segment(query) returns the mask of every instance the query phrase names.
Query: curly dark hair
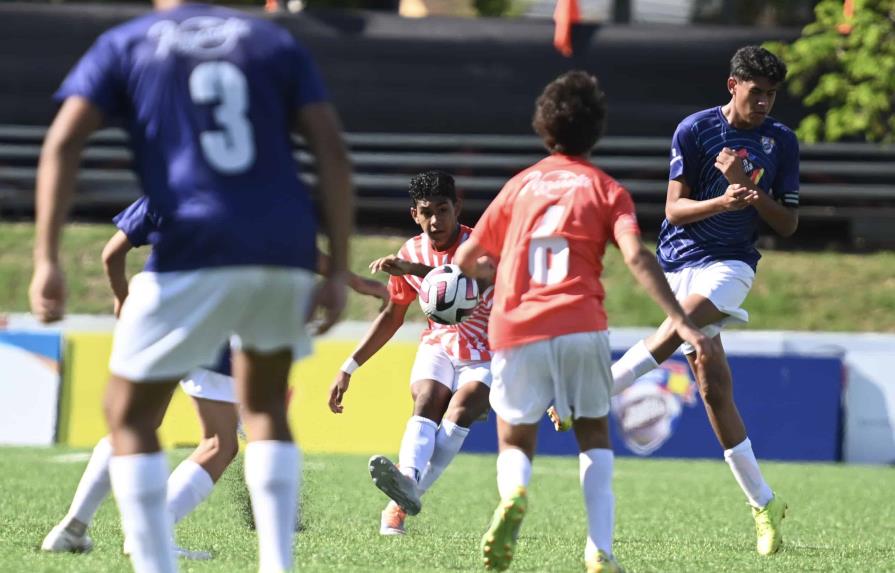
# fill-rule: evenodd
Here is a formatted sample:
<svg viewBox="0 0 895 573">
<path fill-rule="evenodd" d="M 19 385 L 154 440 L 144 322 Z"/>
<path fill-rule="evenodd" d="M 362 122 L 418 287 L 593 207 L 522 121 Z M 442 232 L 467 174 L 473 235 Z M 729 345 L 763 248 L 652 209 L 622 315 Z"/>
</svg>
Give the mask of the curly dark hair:
<svg viewBox="0 0 895 573">
<path fill-rule="evenodd" d="M 731 59 L 730 66 L 730 75 L 742 81 L 749 81 L 759 77 L 766 78 L 775 84 L 782 83 L 787 74 L 787 67 L 777 56 L 760 46 L 751 45 L 738 49 Z"/>
<path fill-rule="evenodd" d="M 532 126 L 550 151 L 572 155 L 588 153 L 602 135 L 607 111 L 604 93 L 600 90 L 598 81 L 596 77 L 584 71 L 577 70 L 562 74 L 546 86 L 536 102 Z"/>
<path fill-rule="evenodd" d="M 447 199 L 453 203 L 457 202 L 457 196 L 454 179 L 451 175 L 437 170 L 431 170 L 414 175 L 411 179 L 409 185 L 409 193 L 412 203 L 412 207 L 416 207 L 418 202 L 422 200 L 427 200 L 431 201 L 434 198 L 443 198 Z"/>
</svg>

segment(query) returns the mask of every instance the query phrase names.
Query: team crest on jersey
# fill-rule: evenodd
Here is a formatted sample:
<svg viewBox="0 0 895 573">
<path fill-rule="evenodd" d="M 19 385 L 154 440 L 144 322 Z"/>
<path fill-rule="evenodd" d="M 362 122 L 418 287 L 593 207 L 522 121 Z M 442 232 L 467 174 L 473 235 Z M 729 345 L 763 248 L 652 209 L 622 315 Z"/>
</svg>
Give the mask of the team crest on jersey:
<svg viewBox="0 0 895 573">
<path fill-rule="evenodd" d="M 238 18 L 223 18 L 207 16 L 201 16 L 188 19 L 180 23 L 170 20 L 163 20 L 156 23 L 147 32 L 149 38 L 157 41 L 156 55 L 161 58 L 166 57 L 172 52 L 203 57 L 219 57 L 231 52 L 242 37 L 248 35 L 250 28 L 246 22 Z"/>
<path fill-rule="evenodd" d="M 773 138 L 766 136 L 761 137 L 761 142 L 762 148 L 766 155 L 770 155 L 773 150 L 775 146 L 775 141 Z"/>
<path fill-rule="evenodd" d="M 538 170 L 528 173 L 522 180 L 519 198 L 531 193 L 537 196 L 544 196 L 550 199 L 557 199 L 582 187 L 586 188 L 592 184 L 591 179 L 585 175 L 562 170 L 550 171 L 545 174 Z"/>
</svg>

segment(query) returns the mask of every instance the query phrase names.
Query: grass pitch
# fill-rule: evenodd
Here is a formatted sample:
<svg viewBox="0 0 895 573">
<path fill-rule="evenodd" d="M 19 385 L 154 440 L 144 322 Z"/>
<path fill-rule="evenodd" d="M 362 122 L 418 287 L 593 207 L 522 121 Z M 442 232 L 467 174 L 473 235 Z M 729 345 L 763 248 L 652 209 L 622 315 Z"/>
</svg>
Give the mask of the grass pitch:
<svg viewBox="0 0 895 573">
<path fill-rule="evenodd" d="M 629 572 L 797 572 L 816 571 L 895 572 L 895 507 L 892 503 L 895 468 L 842 465 L 763 463 L 768 481 L 790 502 L 782 552 L 766 559 L 755 554 L 752 517 L 724 461 L 688 461 L 628 458 L 617 460 L 615 486 L 617 501 L 616 554 Z M 368 480 L 365 456 L 306 455 L 305 484 L 302 493 L 302 532 L 297 536 L 296 563 L 300 571 L 415 572 L 481 571 L 478 543 L 497 501 L 493 455 L 461 455 L 425 498 L 423 513 L 408 520 L 406 537 L 384 539 L 378 535 L 379 512 L 387 501 Z M 122 537 L 114 504 L 108 500 L 100 509 L 91 531 L 96 547 L 87 555 L 47 555 L 37 551 L 43 536 L 65 512 L 86 461 L 84 452 L 66 449 L 5 449 L 0 450 L 0 572 L 119 572 L 131 570 L 121 552 Z M 536 459 L 529 506 L 511 571 L 564 572 L 583 571 L 585 517 L 578 481 L 578 461 L 570 457 L 541 457 Z M 216 558 L 209 562 L 181 562 L 181 571 L 256 571 L 255 538 L 241 513 L 244 501 L 233 470 L 204 505 L 180 524 L 177 531 L 178 542 L 189 548 L 212 550 Z M 171 452 L 172 466 L 186 455 L 186 449 Z"/>
</svg>

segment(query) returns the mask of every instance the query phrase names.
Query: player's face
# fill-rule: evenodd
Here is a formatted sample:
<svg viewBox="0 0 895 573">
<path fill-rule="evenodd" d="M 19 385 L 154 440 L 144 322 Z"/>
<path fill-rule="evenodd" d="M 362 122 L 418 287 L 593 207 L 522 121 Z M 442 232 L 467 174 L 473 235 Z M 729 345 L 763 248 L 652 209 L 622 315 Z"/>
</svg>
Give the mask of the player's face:
<svg viewBox="0 0 895 573">
<path fill-rule="evenodd" d="M 436 246 L 440 248 L 447 247 L 457 228 L 460 202 L 453 202 L 445 198 L 434 198 L 430 200 L 419 200 L 415 207 L 411 209 L 411 214 L 414 220 L 419 224 L 423 231 Z"/>
<path fill-rule="evenodd" d="M 728 86 L 733 98 L 733 102 L 737 118 L 744 123 L 750 126 L 757 126 L 761 124 L 773 108 L 779 84 L 772 83 L 769 79 L 761 77 L 746 81 L 731 77 L 728 81 Z"/>
</svg>

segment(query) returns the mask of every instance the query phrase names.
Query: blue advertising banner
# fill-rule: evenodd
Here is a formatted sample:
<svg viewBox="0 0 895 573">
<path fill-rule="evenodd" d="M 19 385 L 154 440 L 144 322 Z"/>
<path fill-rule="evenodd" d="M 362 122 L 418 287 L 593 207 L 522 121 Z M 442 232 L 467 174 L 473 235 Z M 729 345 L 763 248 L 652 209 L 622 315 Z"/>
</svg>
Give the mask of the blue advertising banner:
<svg viewBox="0 0 895 573">
<path fill-rule="evenodd" d="M 843 366 L 841 358 L 789 355 L 776 357 L 733 355 L 728 357 L 733 375 L 736 401 L 757 456 L 764 459 L 812 461 L 841 461 L 842 422 Z M 646 455 L 682 458 L 718 458 L 723 453 L 709 423 L 698 391 L 683 357 L 676 356 L 664 363 L 660 369 L 643 377 L 613 400 L 611 427 L 613 446 L 617 455 Z M 538 453 L 553 455 L 576 454 L 578 450 L 573 433 L 557 433 L 545 415 L 539 430 Z M 475 424 L 464 445 L 465 452 L 495 452 L 497 444 L 494 413 L 487 422 Z"/>
</svg>

